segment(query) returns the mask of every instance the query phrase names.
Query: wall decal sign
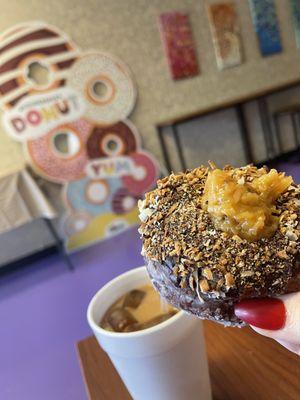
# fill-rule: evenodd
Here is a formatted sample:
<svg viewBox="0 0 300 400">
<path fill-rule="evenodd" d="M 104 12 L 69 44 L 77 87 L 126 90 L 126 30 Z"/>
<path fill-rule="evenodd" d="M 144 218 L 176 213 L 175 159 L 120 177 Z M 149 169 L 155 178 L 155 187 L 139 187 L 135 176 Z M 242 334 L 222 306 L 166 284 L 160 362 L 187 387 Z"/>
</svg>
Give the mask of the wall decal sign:
<svg viewBox="0 0 300 400">
<path fill-rule="evenodd" d="M 34 170 L 46 179 L 63 185 L 64 202 L 67 210 L 62 223 L 62 231 L 64 235 L 66 248 L 71 251 L 91 244 L 117 234 L 138 223 L 137 201 L 154 184 L 160 173 L 158 164 L 154 157 L 142 149 L 140 136 L 135 126 L 127 119 L 135 106 L 137 94 L 135 84 L 129 68 L 121 61 L 109 54 L 100 52 L 83 52 L 60 30 L 43 22 L 33 21 L 15 26 L 0 35 L 0 107 L 3 112 L 3 125 L 7 134 L 15 140 L 22 142 L 26 158 Z"/>
</svg>

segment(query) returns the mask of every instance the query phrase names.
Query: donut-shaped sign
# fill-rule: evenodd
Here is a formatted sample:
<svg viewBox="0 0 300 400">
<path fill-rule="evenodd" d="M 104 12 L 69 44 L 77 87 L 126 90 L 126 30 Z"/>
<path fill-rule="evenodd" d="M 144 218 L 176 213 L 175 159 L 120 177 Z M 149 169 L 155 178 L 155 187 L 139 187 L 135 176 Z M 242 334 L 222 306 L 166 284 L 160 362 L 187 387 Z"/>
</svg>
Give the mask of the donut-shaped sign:
<svg viewBox="0 0 300 400">
<path fill-rule="evenodd" d="M 156 181 L 158 177 L 159 172 L 159 168 L 157 163 L 155 159 L 148 153 L 144 151 L 140 151 L 130 155 L 130 157 L 133 161 L 135 165 L 135 173 L 133 174 L 122 177 L 122 181 L 124 185 L 129 191 L 131 193 L 137 195 L 141 195 L 149 189 Z"/>
<path fill-rule="evenodd" d="M 79 54 L 79 50 L 70 40 L 67 36 L 56 28 L 42 22 L 28 22 L 13 27 L 3 33 L 0 37 L 0 107 L 6 109 L 16 104 L 22 98 L 31 94 L 44 92 L 60 86 L 64 86 L 68 70 Z"/>
<path fill-rule="evenodd" d="M 121 188 L 114 194 L 112 204 L 112 209 L 114 213 L 119 214 L 125 214 L 129 212 L 135 207 L 136 207 L 138 198 L 137 196 L 130 193 L 128 189 L 123 187 L 124 188 Z"/>
<path fill-rule="evenodd" d="M 75 122 L 58 126 L 45 135 L 33 140 L 29 140 L 25 145 L 26 153 L 33 168 L 41 175 L 47 179 L 58 183 L 62 183 L 79 179 L 84 176 L 84 169 L 88 160 L 86 150 L 86 144 L 91 128 L 91 126 L 88 121 L 82 119 Z"/>
<path fill-rule="evenodd" d="M 68 214 L 63 222 L 63 234 L 65 237 L 69 237 L 73 235 L 82 231 L 87 228 L 92 219 L 92 217 L 87 213 L 83 211 L 73 211 L 72 213 Z"/>
<path fill-rule="evenodd" d="M 106 179 L 92 179 L 85 177 L 82 179 L 71 182 L 66 186 L 64 195 L 66 202 L 71 209 L 84 211 L 93 216 L 96 216 L 104 213 L 108 213 L 112 212 L 112 202 L 115 194 L 122 186 L 121 179 L 116 178 Z"/>
<path fill-rule="evenodd" d="M 87 142 L 87 152 L 90 159 L 105 157 L 111 157 L 115 156 L 126 155 L 136 151 L 140 146 L 140 137 L 134 125 L 128 121 L 123 121 L 110 126 L 94 126 Z"/>
<path fill-rule="evenodd" d="M 80 93 L 84 98 L 86 105 L 86 117 L 99 124 L 113 124 L 127 117 L 132 111 L 136 101 L 136 91 L 131 74 L 125 64 L 108 54 L 98 52 L 96 53 L 88 53 L 80 57 L 73 65 L 67 80 L 67 85 Z"/>
</svg>

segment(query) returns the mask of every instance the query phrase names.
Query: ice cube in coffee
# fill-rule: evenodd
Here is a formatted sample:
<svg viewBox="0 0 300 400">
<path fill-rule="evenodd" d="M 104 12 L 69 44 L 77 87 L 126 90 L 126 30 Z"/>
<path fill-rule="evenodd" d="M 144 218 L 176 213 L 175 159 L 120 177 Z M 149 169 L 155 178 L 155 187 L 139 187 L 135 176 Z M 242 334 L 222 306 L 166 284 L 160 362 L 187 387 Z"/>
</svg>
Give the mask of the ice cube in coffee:
<svg viewBox="0 0 300 400">
<path fill-rule="evenodd" d="M 138 331 L 152 327 L 165 321 L 177 313 L 177 310 L 162 300 L 159 295 L 154 289 L 151 284 L 147 284 L 133 290 L 124 295 L 119 299 L 108 309 L 100 323 L 101 327 L 107 330 L 117 332 L 131 332 Z"/>
</svg>

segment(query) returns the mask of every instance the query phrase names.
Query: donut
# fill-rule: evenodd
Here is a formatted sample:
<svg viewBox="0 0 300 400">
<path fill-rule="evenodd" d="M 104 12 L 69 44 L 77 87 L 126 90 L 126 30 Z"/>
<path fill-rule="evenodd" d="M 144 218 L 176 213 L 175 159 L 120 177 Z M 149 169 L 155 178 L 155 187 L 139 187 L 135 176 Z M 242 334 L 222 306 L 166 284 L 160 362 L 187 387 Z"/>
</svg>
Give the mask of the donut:
<svg viewBox="0 0 300 400">
<path fill-rule="evenodd" d="M 97 52 L 93 53 L 87 53 L 81 56 L 73 65 L 67 80 L 67 85 L 81 94 L 84 99 L 86 106 L 86 117 L 96 123 L 110 125 L 126 118 L 133 110 L 136 100 L 136 91 L 131 74 L 125 64 L 110 55 L 104 53 Z"/>
<path fill-rule="evenodd" d="M 91 179 L 87 177 L 82 178 L 82 179 L 70 182 L 66 186 L 64 196 L 69 207 L 74 210 L 83 210 L 93 216 L 96 216 L 100 214 L 112 212 L 112 203 L 114 194 L 121 188 L 122 184 L 121 180 L 116 178 L 106 179 Z"/>
<path fill-rule="evenodd" d="M 115 156 L 126 155 L 136 151 L 140 146 L 140 138 L 136 129 L 130 121 L 123 121 L 110 126 L 94 126 L 87 142 L 87 154 L 90 159 L 99 158 L 109 156 Z"/>
<path fill-rule="evenodd" d="M 29 162 L 36 171 L 47 179 L 58 183 L 62 183 L 79 179 L 84 176 L 84 169 L 88 160 L 86 150 L 86 142 L 90 133 L 91 127 L 90 123 L 83 118 L 74 122 L 58 126 L 43 136 L 30 140 L 25 143 L 25 152 L 29 160 Z M 66 146 L 70 146 L 70 151 L 68 152 Z"/>
<path fill-rule="evenodd" d="M 269 171 L 266 167 L 258 168 L 250 165 L 242 168 L 226 167 L 222 170 L 215 168 L 211 170 L 203 166 L 180 174 L 172 174 L 159 181 L 155 190 L 146 194 L 144 200 L 139 203 L 141 225 L 139 231 L 142 235 L 144 255 L 148 271 L 154 285 L 163 297 L 174 306 L 202 318 L 222 323 L 227 326 L 243 326 L 244 322 L 235 315 L 234 308 L 241 300 L 252 298 L 272 297 L 300 290 L 300 264 L 299 260 L 300 240 L 299 224 L 300 220 L 300 185 L 296 185 L 291 178 L 274 170 Z"/>
<path fill-rule="evenodd" d="M 72 212 L 66 216 L 63 222 L 63 236 L 65 237 L 69 237 L 86 229 L 93 218 L 87 213 L 83 211 L 74 211 Z"/>
<path fill-rule="evenodd" d="M 159 172 L 159 168 L 157 163 L 155 159 L 148 153 L 144 151 L 138 151 L 140 152 L 133 153 L 129 156 L 133 161 L 136 167 L 134 175 L 127 175 L 121 178 L 124 185 L 132 194 L 141 195 L 153 185 L 158 177 Z"/>
<path fill-rule="evenodd" d="M 138 198 L 137 196 L 130 193 L 128 189 L 122 187 L 114 194 L 112 202 L 112 209 L 114 213 L 119 214 L 125 214 L 129 212 L 135 207 L 136 207 Z"/>
<path fill-rule="evenodd" d="M 31 94 L 44 92 L 64 85 L 70 67 L 79 54 L 79 50 L 70 40 L 67 36 L 56 28 L 42 22 L 28 22 L 13 27 L 3 33 L 0 37 L 0 108 L 6 109 L 17 104 L 20 99 Z M 29 76 L 31 70 L 35 65 L 44 70 L 46 76 L 47 82 L 38 82 Z"/>
</svg>

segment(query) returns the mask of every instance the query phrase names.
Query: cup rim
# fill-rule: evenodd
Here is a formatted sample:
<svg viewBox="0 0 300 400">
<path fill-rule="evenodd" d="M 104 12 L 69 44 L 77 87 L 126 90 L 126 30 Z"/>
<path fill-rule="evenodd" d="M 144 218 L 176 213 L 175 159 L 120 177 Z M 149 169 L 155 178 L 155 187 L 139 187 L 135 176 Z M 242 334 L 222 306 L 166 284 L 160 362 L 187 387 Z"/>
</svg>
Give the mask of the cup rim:
<svg viewBox="0 0 300 400">
<path fill-rule="evenodd" d="M 108 331 L 103 328 L 97 324 L 94 320 L 92 316 L 92 312 L 94 308 L 100 292 L 112 286 L 122 277 L 126 277 L 134 274 L 142 270 L 146 270 L 146 266 L 141 266 L 130 270 L 117 276 L 111 280 L 107 283 L 95 293 L 88 306 L 87 313 L 87 319 L 89 324 L 93 331 L 99 333 L 103 336 L 111 338 L 126 339 L 141 337 L 161 330 L 185 315 L 184 311 L 180 310 L 174 315 L 168 319 L 152 327 L 144 329 L 139 331 L 129 332 L 116 332 Z"/>
</svg>

